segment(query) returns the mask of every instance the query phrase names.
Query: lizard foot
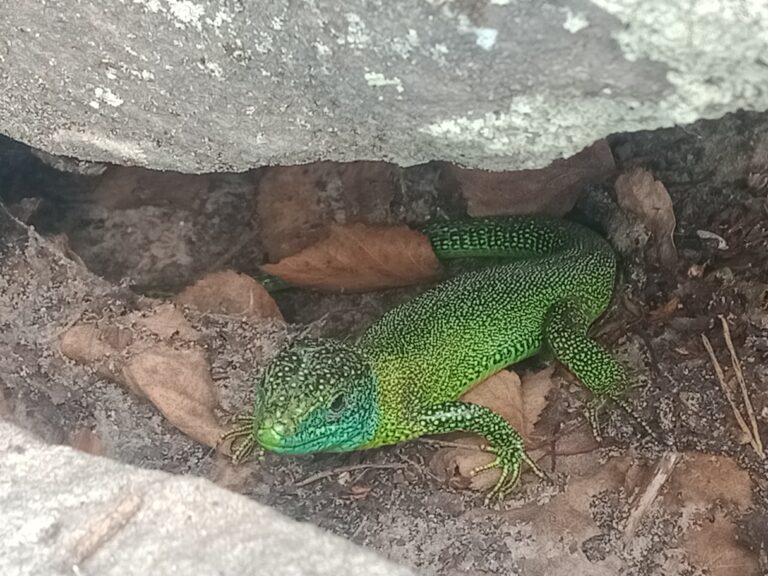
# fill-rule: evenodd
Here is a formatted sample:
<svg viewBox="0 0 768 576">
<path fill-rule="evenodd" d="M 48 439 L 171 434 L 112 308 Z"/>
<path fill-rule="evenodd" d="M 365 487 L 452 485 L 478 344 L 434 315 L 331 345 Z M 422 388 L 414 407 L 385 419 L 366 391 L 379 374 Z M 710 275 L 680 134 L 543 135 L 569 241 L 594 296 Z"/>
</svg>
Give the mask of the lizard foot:
<svg viewBox="0 0 768 576">
<path fill-rule="evenodd" d="M 521 448 L 509 448 L 499 449 L 484 445 L 483 450 L 495 454 L 496 458 L 488 464 L 473 469 L 469 475 L 474 476 L 483 471 L 498 467 L 501 473 L 498 481 L 485 498 L 486 506 L 495 498 L 501 500 L 516 488 L 519 482 L 522 462 L 526 463 L 537 476 L 544 480 L 549 481 L 548 477 Z"/>
<path fill-rule="evenodd" d="M 470 475 L 474 476 L 483 471 L 495 468 L 500 469 L 500 476 L 497 482 L 485 497 L 485 505 L 487 505 L 495 498 L 501 500 L 516 487 L 519 481 L 522 457 L 520 450 L 497 450 L 488 446 L 487 451 L 496 454 L 496 459 L 485 465 L 479 466 L 471 471 Z"/>
<path fill-rule="evenodd" d="M 247 415 L 240 415 L 235 420 L 235 426 L 230 430 L 221 436 L 218 441 L 218 445 L 232 438 L 231 454 L 233 463 L 237 464 L 241 462 L 251 454 L 256 447 L 256 440 L 253 434 L 253 421 L 251 417 Z"/>
</svg>

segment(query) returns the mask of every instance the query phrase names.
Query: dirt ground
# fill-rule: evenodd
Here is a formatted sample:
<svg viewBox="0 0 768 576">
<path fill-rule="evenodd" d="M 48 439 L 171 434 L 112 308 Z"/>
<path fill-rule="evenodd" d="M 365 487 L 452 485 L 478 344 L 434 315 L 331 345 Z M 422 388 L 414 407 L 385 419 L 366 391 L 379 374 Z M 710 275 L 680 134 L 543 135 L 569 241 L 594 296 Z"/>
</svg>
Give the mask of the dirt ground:
<svg viewBox="0 0 768 576">
<path fill-rule="evenodd" d="M 190 337 L 147 335 L 139 325 L 177 292 L 209 272 L 227 268 L 255 275 L 262 260 L 277 260 L 318 240 L 324 221 L 420 224 L 430 218 L 463 215 L 468 203 L 440 163 L 402 169 L 384 164 L 324 165 L 277 173 L 266 169 L 247 174 L 187 176 L 113 167 L 98 175 L 61 172 L 46 165 L 22 145 L 0 138 L 0 202 L 47 240 L 0 216 L 4 263 L 0 270 L 0 413 L 47 439 L 145 467 L 203 476 L 274 507 L 292 517 L 321 526 L 427 574 L 627 575 L 768 574 L 768 464 L 746 437 L 751 428 L 729 348 L 738 359 L 758 430 L 768 441 L 768 114 L 739 113 L 683 127 L 608 137 L 616 173 L 586 186 L 571 215 L 605 232 L 621 255 L 621 273 L 612 307 L 593 331 L 628 367 L 634 382 L 625 399 L 662 442 L 652 439 L 617 406 L 603 412 L 604 443 L 596 445 L 580 411 L 587 396 L 561 368 L 552 375 L 534 425 L 534 455 L 555 481 L 548 485 L 526 472 L 519 489 L 499 506 L 484 506 L 482 493 L 468 488 L 460 468 L 467 451 L 448 442 L 421 441 L 364 452 L 289 458 L 268 454 L 236 468 L 204 443 L 211 431 L 175 426 L 136 387 L 104 363 L 68 359 L 60 350 L 62 337 L 78 325 L 113 327 L 105 341 L 119 351 L 163 345 L 205 358 L 217 398 L 209 408 L 221 422 L 247 408 L 255 373 L 298 331 L 351 339 L 390 307 L 423 289 L 419 286 L 359 294 L 329 294 L 297 289 L 276 294 L 277 305 L 289 324 L 231 313 L 207 313 L 185 308 L 178 325 L 190 326 Z M 630 218 L 617 207 L 616 176 L 636 168 L 648 169 L 670 194 L 675 220 L 673 261 L 661 254 L 657 219 Z M 701 337 L 705 335 L 724 372 L 724 381 L 746 421 L 742 431 Z M 551 361 L 542 358 L 514 368 L 524 381 L 543 372 Z"/>
</svg>

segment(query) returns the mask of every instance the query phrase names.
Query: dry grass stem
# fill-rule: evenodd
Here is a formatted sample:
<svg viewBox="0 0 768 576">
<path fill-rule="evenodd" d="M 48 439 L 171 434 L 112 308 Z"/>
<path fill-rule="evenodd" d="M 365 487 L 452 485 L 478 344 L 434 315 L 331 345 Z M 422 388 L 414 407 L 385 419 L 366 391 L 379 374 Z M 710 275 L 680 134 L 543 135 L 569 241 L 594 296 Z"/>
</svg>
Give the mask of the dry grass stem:
<svg viewBox="0 0 768 576">
<path fill-rule="evenodd" d="M 761 444 L 754 437 L 752 431 L 743 417 L 736 403 L 731 390 L 728 386 L 722 369 L 715 355 L 711 344 L 708 338 L 702 334 L 702 341 L 710 357 L 719 382 L 730 405 L 737 422 L 743 433 L 749 440 L 749 442 L 758 454 L 762 457 L 764 457 Z"/>
<path fill-rule="evenodd" d="M 744 403 L 746 408 L 750 423 L 754 440 L 755 449 L 759 455 L 763 458 L 765 457 L 764 450 L 752 404 L 746 388 L 746 384 L 740 361 L 737 355 L 732 341 L 728 324 L 724 316 L 719 315 L 723 328 L 723 332 L 730 355 L 733 368 L 739 383 Z"/>
<path fill-rule="evenodd" d="M 668 480 L 681 456 L 679 452 L 671 451 L 664 454 L 657 464 L 652 478 L 641 495 L 636 499 L 629 516 L 623 538 L 625 546 L 629 544 L 633 538 L 642 520 L 647 514 L 657 497 L 661 489 Z"/>
<path fill-rule="evenodd" d="M 303 487 L 315 482 L 329 477 L 334 475 L 361 470 L 378 469 L 401 469 L 407 466 L 402 463 L 384 463 L 382 464 L 363 464 L 344 466 L 321 472 L 312 475 L 302 480 L 292 484 L 293 488 Z"/>
</svg>

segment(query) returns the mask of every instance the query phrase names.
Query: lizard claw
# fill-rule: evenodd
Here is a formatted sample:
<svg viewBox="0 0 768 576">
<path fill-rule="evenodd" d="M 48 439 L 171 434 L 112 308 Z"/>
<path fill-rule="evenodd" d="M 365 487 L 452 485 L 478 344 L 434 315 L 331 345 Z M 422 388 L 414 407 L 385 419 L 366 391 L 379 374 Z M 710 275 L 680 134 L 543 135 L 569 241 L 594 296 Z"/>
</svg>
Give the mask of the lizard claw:
<svg viewBox="0 0 768 576">
<path fill-rule="evenodd" d="M 496 484 L 487 495 L 485 499 L 486 506 L 494 499 L 503 500 L 505 496 L 512 492 L 519 482 L 520 476 L 520 461 L 519 456 L 515 461 L 506 465 L 499 464 L 498 459 L 493 463 L 500 468 L 501 474 L 499 479 Z"/>
<path fill-rule="evenodd" d="M 498 454 L 492 462 L 475 468 L 469 474 L 474 476 L 483 471 L 494 468 L 499 468 L 501 473 L 498 481 L 486 496 L 485 501 L 486 507 L 494 499 L 502 500 L 515 489 L 519 483 L 521 474 L 521 465 L 524 461 L 539 478 L 549 483 L 553 482 L 551 478 L 539 468 L 531 458 L 522 450 L 515 451 L 511 450 L 498 452 L 493 449 L 488 450 Z"/>
<path fill-rule="evenodd" d="M 520 449 L 500 449 L 487 446 L 485 451 L 496 454 L 496 458 L 487 464 L 474 468 L 469 474 L 473 477 L 486 470 L 497 468 L 500 470 L 500 477 L 494 486 L 487 495 L 485 499 L 485 504 L 488 505 L 491 500 L 495 498 L 502 500 L 508 493 L 512 491 L 519 482 L 521 465 L 523 458 L 527 459 Z"/>
<path fill-rule="evenodd" d="M 253 452 L 257 446 L 256 440 L 253 434 L 253 421 L 251 416 L 241 415 L 234 420 L 236 425 L 227 432 L 221 435 L 217 443 L 217 447 L 228 440 L 233 440 L 230 449 L 231 459 L 234 464 L 239 464 Z"/>
</svg>

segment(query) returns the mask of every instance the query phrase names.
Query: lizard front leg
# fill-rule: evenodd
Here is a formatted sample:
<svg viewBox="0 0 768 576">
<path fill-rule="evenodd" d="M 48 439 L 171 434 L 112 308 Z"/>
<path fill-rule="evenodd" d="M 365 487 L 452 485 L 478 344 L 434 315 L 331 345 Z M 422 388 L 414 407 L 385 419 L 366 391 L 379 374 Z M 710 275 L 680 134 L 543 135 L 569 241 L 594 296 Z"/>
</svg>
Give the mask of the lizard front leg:
<svg viewBox="0 0 768 576">
<path fill-rule="evenodd" d="M 484 406 L 457 401 L 450 401 L 425 408 L 417 415 L 418 427 L 422 435 L 447 433 L 461 431 L 476 433 L 482 435 L 488 442 L 487 451 L 495 454 L 495 460 L 487 465 L 476 468 L 472 473 L 476 474 L 485 469 L 499 468 L 501 473 L 499 480 L 488 495 L 487 500 L 495 496 L 502 498 L 515 487 L 519 479 L 522 462 L 526 462 L 539 477 L 546 478 L 525 452 L 522 439 L 516 430 L 499 415 Z"/>
</svg>

